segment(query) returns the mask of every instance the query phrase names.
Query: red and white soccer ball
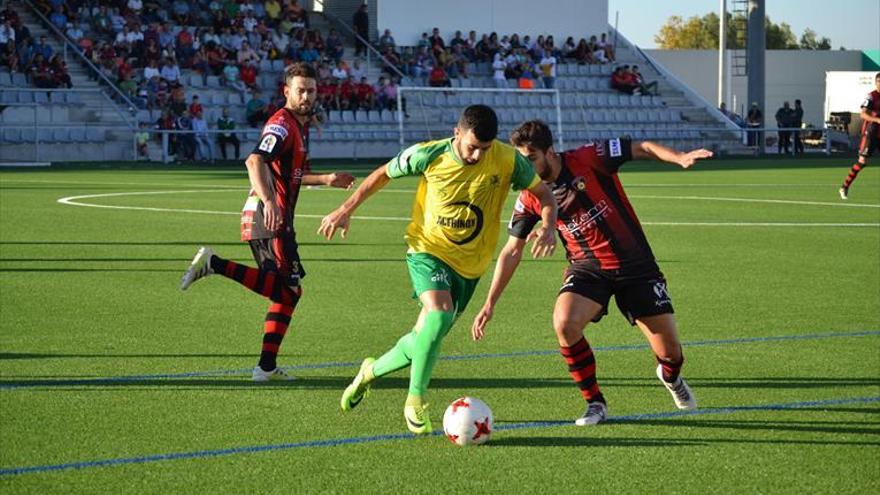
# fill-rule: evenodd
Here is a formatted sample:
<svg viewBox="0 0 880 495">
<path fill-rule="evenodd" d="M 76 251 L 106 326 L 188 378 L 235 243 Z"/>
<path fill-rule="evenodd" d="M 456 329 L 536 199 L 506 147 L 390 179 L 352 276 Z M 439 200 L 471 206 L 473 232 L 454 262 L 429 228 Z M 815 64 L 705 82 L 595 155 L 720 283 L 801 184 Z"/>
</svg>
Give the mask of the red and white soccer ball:
<svg viewBox="0 0 880 495">
<path fill-rule="evenodd" d="M 493 417 L 492 412 L 488 405 L 479 399 L 468 397 L 463 397 L 456 400 L 449 405 L 444 414 L 443 421 L 444 432 L 448 439 L 459 446 L 474 445 L 479 445 L 488 441 L 491 435 L 493 427 Z"/>
</svg>

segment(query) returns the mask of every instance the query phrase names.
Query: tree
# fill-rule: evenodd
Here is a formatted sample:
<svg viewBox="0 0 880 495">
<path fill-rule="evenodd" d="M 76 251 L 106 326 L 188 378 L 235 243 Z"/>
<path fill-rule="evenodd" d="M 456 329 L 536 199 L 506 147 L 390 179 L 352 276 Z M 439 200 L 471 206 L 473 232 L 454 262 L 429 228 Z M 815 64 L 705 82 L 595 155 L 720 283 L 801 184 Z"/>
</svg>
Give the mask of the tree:
<svg viewBox="0 0 880 495">
<path fill-rule="evenodd" d="M 690 17 L 686 20 L 679 16 L 671 16 L 654 37 L 655 41 L 661 49 L 718 49 L 719 16 L 714 13 L 709 13 L 701 17 L 697 16 Z M 817 34 L 811 30 L 806 30 L 799 46 L 797 38 L 787 23 L 774 24 L 769 17 L 765 17 L 766 49 L 791 49 L 806 48 L 803 41 L 812 39 L 816 48 L 808 49 L 830 49 L 831 42 L 827 37 L 817 41 Z M 742 49 L 745 45 L 745 38 L 746 20 L 742 15 L 734 16 L 727 12 L 726 26 L 727 48 L 732 49 Z M 812 38 L 808 36 L 812 32 Z"/>
<path fill-rule="evenodd" d="M 816 32 L 809 28 L 806 28 L 800 39 L 800 48 L 810 50 L 831 50 L 831 42 L 829 38 L 823 36 L 820 41 Z"/>
</svg>

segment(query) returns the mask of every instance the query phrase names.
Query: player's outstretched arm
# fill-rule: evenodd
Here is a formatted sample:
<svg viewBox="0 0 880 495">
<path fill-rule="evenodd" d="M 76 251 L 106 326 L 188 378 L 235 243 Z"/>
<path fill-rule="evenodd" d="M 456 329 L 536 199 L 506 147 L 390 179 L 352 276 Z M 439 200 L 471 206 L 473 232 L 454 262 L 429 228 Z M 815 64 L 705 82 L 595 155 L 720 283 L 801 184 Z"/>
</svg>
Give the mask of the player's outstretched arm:
<svg viewBox="0 0 880 495">
<path fill-rule="evenodd" d="M 523 248 L 525 247 L 526 241 L 511 235 L 499 254 L 489 291 L 484 305 L 475 317 L 472 326 L 472 336 L 474 340 L 480 340 L 484 335 L 484 329 L 493 316 L 494 307 L 513 275 L 521 260 Z"/>
<path fill-rule="evenodd" d="M 328 240 L 332 239 L 338 229 L 342 238 L 346 237 L 349 226 L 351 216 L 358 207 L 368 198 L 374 193 L 384 187 L 390 180 L 387 174 L 387 165 L 383 165 L 371 173 L 361 184 L 353 194 L 341 205 L 335 210 L 322 219 L 318 232 Z"/>
<path fill-rule="evenodd" d="M 531 249 L 531 254 L 536 258 L 552 255 L 555 249 L 557 240 L 555 227 L 557 219 L 557 204 L 552 192 L 548 186 L 542 182 L 540 182 L 528 190 L 539 199 L 541 206 L 541 213 L 542 223 L 541 227 L 532 232 L 528 237 L 528 241 L 534 240 Z"/>
<path fill-rule="evenodd" d="M 302 178 L 302 184 L 307 185 L 322 185 L 339 188 L 350 189 L 355 181 L 354 176 L 346 172 L 335 172 L 328 174 L 304 174 Z"/>
<path fill-rule="evenodd" d="M 282 216 L 281 209 L 277 203 L 274 188 L 272 184 L 271 175 L 269 168 L 261 154 L 251 153 L 245 160 L 251 187 L 263 203 L 264 224 L 267 229 L 274 232 L 280 228 L 282 221 Z"/>
<path fill-rule="evenodd" d="M 651 141 L 632 142 L 632 154 L 634 159 L 644 159 L 657 160 L 676 164 L 686 169 L 695 164 L 697 160 L 711 158 L 714 152 L 704 149 L 698 149 L 687 152 L 681 152 Z"/>
</svg>

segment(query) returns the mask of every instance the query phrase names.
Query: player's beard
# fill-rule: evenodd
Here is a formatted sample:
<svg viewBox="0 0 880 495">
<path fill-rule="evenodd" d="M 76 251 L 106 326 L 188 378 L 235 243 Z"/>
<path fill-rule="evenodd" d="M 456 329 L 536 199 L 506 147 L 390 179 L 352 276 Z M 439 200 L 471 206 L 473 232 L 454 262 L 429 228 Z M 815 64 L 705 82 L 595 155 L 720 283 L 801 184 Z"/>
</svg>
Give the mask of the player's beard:
<svg viewBox="0 0 880 495">
<path fill-rule="evenodd" d="M 309 102 L 303 102 L 293 105 L 293 109 L 294 113 L 300 116 L 305 117 L 310 116 L 312 113 L 313 104 Z"/>
</svg>

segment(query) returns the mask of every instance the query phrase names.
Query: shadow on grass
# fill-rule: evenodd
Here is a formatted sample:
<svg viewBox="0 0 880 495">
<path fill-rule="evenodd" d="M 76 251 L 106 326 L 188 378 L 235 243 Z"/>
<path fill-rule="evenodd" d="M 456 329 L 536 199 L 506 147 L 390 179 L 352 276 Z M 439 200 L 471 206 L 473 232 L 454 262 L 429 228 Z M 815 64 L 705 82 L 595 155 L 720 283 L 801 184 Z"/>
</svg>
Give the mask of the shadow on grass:
<svg viewBox="0 0 880 495">
<path fill-rule="evenodd" d="M 782 432 L 799 432 L 864 435 L 880 435 L 880 428 L 866 427 L 854 427 L 849 425 L 862 423 L 830 421 L 795 421 L 733 420 L 718 420 L 683 418 L 671 418 L 667 419 L 657 419 L 609 420 L 608 424 L 636 424 L 640 426 L 651 426 L 718 429 L 729 430 L 744 430 Z M 792 412 L 804 411 L 804 409 L 791 409 Z M 809 412 L 827 412 L 819 409 Z M 880 440 L 872 443 L 880 446 Z M 834 411 L 834 407 L 827 407 L 828 410 Z M 781 411 L 772 411 L 777 414 Z"/>
<path fill-rule="evenodd" d="M 486 445 L 490 447 L 656 447 L 663 448 L 668 447 L 704 445 L 703 440 L 696 439 L 692 440 L 680 439 L 646 438 L 598 438 L 590 436 L 576 437 L 530 436 L 518 437 L 496 436 Z"/>
<path fill-rule="evenodd" d="M 83 358 L 84 359 L 91 359 L 95 358 L 108 359 L 149 358 L 149 359 L 162 358 L 182 359 L 197 358 L 242 358 L 255 357 L 254 353 L 241 354 L 225 353 L 218 353 L 214 354 L 206 353 L 159 353 L 149 354 L 92 353 L 28 353 L 0 352 L 0 361 L 5 360 L 22 360 Z"/>
<path fill-rule="evenodd" d="M 240 241 L 233 242 L 225 241 L 218 241 L 197 240 L 193 241 L 0 241 L 0 245 L 35 245 L 39 246 L 48 245 L 105 246 L 190 246 L 195 248 L 201 245 L 218 246 L 242 246 L 247 247 L 247 243 Z M 365 243 L 341 242 L 334 243 L 329 242 L 298 242 L 298 247 L 307 246 L 315 246 L 326 247 L 337 246 L 341 247 L 348 246 L 404 246 L 402 242 L 386 243 Z"/>
</svg>

